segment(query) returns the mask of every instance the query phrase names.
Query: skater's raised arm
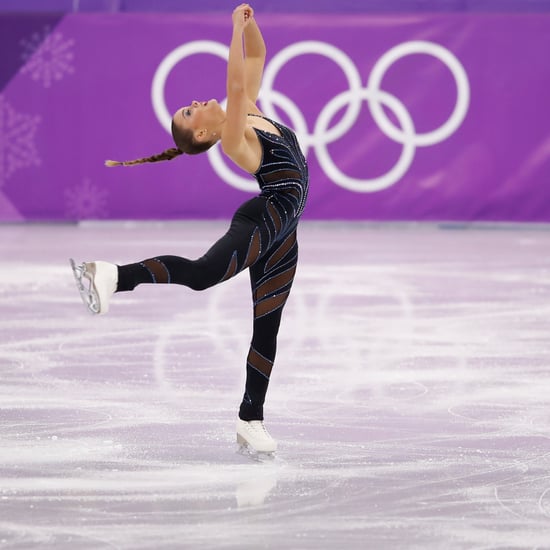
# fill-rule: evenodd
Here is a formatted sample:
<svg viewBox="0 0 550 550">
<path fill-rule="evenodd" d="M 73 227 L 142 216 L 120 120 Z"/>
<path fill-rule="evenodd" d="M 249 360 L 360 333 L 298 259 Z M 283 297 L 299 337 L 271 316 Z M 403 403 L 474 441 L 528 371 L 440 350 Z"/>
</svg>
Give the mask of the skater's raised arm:
<svg viewBox="0 0 550 550">
<path fill-rule="evenodd" d="M 254 13 L 251 7 L 248 5 L 249 13 L 249 23 L 244 29 L 245 68 L 246 88 L 246 93 L 248 98 L 255 103 L 259 94 L 265 61 L 266 55 L 266 46 L 261 32 L 254 17 Z"/>
<path fill-rule="evenodd" d="M 239 165 L 242 158 L 246 157 L 248 146 L 245 139 L 245 131 L 247 123 L 247 115 L 249 108 L 249 99 L 247 95 L 247 74 L 243 46 L 243 33 L 251 20 L 250 16 L 251 10 L 247 4 L 242 4 L 234 10 L 232 15 L 233 23 L 233 29 L 229 52 L 227 75 L 227 97 L 226 120 L 221 139 L 223 151 Z"/>
</svg>

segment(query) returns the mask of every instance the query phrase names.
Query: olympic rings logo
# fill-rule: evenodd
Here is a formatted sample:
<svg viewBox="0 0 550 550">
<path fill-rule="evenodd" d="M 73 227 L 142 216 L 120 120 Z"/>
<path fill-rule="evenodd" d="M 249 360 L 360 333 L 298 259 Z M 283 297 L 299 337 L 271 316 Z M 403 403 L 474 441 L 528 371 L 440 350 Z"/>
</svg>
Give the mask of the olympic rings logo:
<svg viewBox="0 0 550 550">
<path fill-rule="evenodd" d="M 411 166 L 417 147 L 427 147 L 443 141 L 453 134 L 462 123 L 468 110 L 470 98 L 470 88 L 466 71 L 460 62 L 449 50 L 438 44 L 426 41 L 408 41 L 393 47 L 378 59 L 371 72 L 365 87 L 361 84 L 361 77 L 353 61 L 344 53 L 333 45 L 319 41 L 300 41 L 280 50 L 265 67 L 259 101 L 260 108 L 268 118 L 278 119 L 275 106 L 284 111 L 290 120 L 306 156 L 310 148 L 314 149 L 320 165 L 326 174 L 335 184 L 354 192 L 375 192 L 389 187 L 399 181 Z M 445 64 L 452 74 L 457 88 L 456 104 L 450 116 L 440 127 L 426 133 L 417 133 L 411 116 L 401 101 L 396 97 L 382 90 L 381 83 L 386 72 L 395 61 L 412 54 L 429 54 Z M 350 89 L 335 96 L 322 109 L 310 134 L 304 115 L 298 107 L 289 97 L 273 88 L 278 73 L 285 64 L 296 57 L 309 54 L 323 55 L 341 67 Z M 366 101 L 372 117 L 382 132 L 390 139 L 402 146 L 402 151 L 396 163 L 386 174 L 370 179 L 361 179 L 348 176 L 339 169 L 330 155 L 327 146 L 347 133 L 354 125 L 360 113 L 364 101 Z M 161 125 L 170 133 L 171 115 L 167 109 L 164 97 L 165 84 L 169 74 L 180 61 L 192 55 L 209 54 L 227 60 L 229 50 L 226 45 L 212 41 L 193 41 L 177 47 L 162 60 L 153 77 L 151 95 L 153 109 Z M 256 183 L 233 172 L 225 163 L 219 145 L 208 150 L 209 159 L 214 170 L 226 183 L 245 191 L 257 191 Z M 347 110 L 338 123 L 330 127 L 331 120 L 344 106 Z M 400 126 L 395 126 L 385 113 L 383 107 L 391 110 Z"/>
</svg>

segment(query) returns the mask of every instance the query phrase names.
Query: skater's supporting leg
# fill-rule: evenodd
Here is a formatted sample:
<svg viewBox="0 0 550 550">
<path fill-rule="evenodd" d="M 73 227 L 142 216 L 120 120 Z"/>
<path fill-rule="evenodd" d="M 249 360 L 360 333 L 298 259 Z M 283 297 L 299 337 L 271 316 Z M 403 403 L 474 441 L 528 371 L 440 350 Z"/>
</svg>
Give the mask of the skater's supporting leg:
<svg viewBox="0 0 550 550">
<path fill-rule="evenodd" d="M 258 262 L 250 268 L 250 274 L 254 307 L 254 315 L 253 336 L 247 359 L 247 371 L 245 393 L 240 407 L 239 416 L 241 420 L 263 420 L 263 407 L 276 352 L 277 338 L 283 309 L 291 289 L 295 274 L 298 255 L 298 247 L 295 230 L 282 242 L 272 249 Z"/>
</svg>

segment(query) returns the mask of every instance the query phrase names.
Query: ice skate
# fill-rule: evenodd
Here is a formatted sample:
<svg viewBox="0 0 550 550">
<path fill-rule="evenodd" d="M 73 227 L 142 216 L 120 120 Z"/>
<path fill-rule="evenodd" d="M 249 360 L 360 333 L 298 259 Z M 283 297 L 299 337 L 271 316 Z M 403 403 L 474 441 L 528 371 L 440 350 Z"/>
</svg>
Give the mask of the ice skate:
<svg viewBox="0 0 550 550">
<path fill-rule="evenodd" d="M 71 257 L 70 262 L 78 289 L 81 297 L 84 303 L 90 312 L 94 314 L 103 314 L 107 313 L 111 296 L 116 291 L 118 275 L 117 266 L 107 262 L 99 261 L 77 265 Z"/>
<path fill-rule="evenodd" d="M 267 431 L 262 421 L 257 420 L 249 421 L 244 421 L 239 418 L 237 421 L 237 441 L 241 448 L 246 448 L 258 453 L 273 454 L 277 449 L 277 444 L 276 442 Z"/>
</svg>

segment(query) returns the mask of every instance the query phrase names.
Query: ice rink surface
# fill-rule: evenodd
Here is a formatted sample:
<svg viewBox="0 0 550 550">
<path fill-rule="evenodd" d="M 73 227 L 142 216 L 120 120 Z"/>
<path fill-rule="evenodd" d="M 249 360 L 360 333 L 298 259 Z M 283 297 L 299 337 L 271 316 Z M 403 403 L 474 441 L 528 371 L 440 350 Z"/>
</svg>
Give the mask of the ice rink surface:
<svg viewBox="0 0 550 550">
<path fill-rule="evenodd" d="M 280 445 L 276 457 L 257 459 L 237 450 L 234 425 L 242 393 L 252 319 L 248 274 L 201 293 L 177 286 L 140 286 L 135 292 L 115 295 L 107 316 L 95 317 L 85 311 L 73 281 L 67 258 L 127 263 L 166 253 L 197 257 L 225 230 L 226 222 L 0 226 L 0 549 L 290 549 L 294 550 L 357 549 L 550 549 L 550 227 L 453 227 L 303 222 L 299 233 L 301 261 L 280 331 L 279 350 L 266 405 L 266 425 Z"/>
</svg>

